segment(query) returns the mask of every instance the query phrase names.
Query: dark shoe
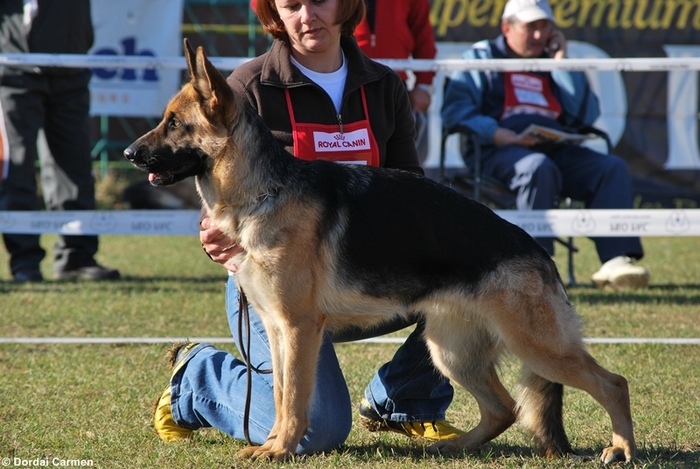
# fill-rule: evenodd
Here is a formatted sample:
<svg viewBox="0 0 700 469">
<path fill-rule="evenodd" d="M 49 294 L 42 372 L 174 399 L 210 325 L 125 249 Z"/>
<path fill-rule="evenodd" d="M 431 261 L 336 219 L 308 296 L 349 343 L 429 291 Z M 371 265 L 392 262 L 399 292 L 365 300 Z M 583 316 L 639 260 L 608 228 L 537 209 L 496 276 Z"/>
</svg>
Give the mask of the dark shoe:
<svg viewBox="0 0 700 469">
<path fill-rule="evenodd" d="M 360 405 L 359 411 L 361 424 L 370 432 L 391 432 L 398 433 L 413 438 L 424 438 L 433 441 L 437 441 L 448 440 L 456 438 L 465 433 L 450 424 L 445 420 L 439 420 L 428 422 L 399 422 L 384 419 L 374 410 L 368 400 L 363 398 Z"/>
<path fill-rule="evenodd" d="M 80 279 L 93 281 L 116 280 L 120 278 L 120 274 L 118 270 L 105 267 L 98 264 L 95 264 L 68 270 L 55 271 L 55 275 L 56 279 L 63 280 L 67 280 Z"/>
<path fill-rule="evenodd" d="M 14 283 L 39 282 L 43 282 L 43 276 L 38 268 L 30 268 L 17 271 L 13 276 Z"/>
</svg>

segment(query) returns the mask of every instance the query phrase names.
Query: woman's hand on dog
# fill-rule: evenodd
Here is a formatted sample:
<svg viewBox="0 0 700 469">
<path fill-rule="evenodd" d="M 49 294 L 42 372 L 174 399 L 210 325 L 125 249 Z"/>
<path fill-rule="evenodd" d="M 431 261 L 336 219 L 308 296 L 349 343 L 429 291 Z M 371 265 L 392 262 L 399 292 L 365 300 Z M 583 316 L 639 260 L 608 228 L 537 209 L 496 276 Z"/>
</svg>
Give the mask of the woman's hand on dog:
<svg viewBox="0 0 700 469">
<path fill-rule="evenodd" d="M 202 246 L 205 251 L 213 261 L 219 263 L 232 272 L 238 272 L 238 266 L 230 262 L 235 256 L 244 250 L 233 240 L 220 231 L 215 224 L 210 218 L 204 218 L 199 222 L 200 228 L 199 235 Z"/>
</svg>

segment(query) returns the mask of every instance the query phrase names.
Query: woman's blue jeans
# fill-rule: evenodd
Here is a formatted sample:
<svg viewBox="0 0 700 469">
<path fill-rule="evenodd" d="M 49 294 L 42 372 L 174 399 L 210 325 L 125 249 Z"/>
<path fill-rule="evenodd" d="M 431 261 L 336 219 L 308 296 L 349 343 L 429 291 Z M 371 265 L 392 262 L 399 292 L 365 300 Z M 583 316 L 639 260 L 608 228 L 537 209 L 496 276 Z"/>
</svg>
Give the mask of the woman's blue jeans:
<svg viewBox="0 0 700 469">
<path fill-rule="evenodd" d="M 195 430 L 204 427 L 214 427 L 237 439 L 244 439 L 243 421 L 247 381 L 245 363 L 234 356 L 209 344 L 200 344 L 189 353 L 185 363 L 171 379 L 171 402 L 173 418 L 178 425 Z M 421 335 L 422 329 L 420 324 L 391 360 L 380 368 L 365 391 L 365 395 L 377 412 L 385 418 L 398 421 L 425 421 L 442 420 L 453 396 L 452 385 L 434 369 Z M 334 350 L 332 336 L 326 333 L 320 350 L 315 387 L 309 414 L 310 420 L 309 429 L 297 448 L 298 455 L 331 450 L 343 444 L 349 433 L 352 421 L 352 408 L 350 396 Z M 260 374 L 253 372 L 249 428 L 250 439 L 261 445 L 266 440 L 275 420 L 272 374 Z M 254 367 L 261 369 L 272 369 L 268 339 L 259 316 L 250 306 L 250 359 Z M 240 351 L 243 345 L 238 342 L 238 309 L 239 293 L 232 276 L 228 276 L 226 302 L 230 329 Z M 248 339 L 243 335 L 244 344 Z"/>
</svg>

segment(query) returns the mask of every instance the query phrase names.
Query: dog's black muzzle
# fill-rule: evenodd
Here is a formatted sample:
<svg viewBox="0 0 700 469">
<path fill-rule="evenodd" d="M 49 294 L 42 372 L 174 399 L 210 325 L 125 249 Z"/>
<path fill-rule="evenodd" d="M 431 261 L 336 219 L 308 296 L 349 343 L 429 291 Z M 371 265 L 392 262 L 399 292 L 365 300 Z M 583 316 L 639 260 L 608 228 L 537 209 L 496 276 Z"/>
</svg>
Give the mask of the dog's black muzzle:
<svg viewBox="0 0 700 469">
<path fill-rule="evenodd" d="M 153 152 L 147 147 L 143 147 L 136 142 L 124 150 L 123 154 L 126 159 L 138 169 L 149 172 L 149 182 L 155 186 L 163 186 L 172 184 L 181 180 L 203 174 L 206 169 L 206 155 L 197 149 L 187 148 L 174 152 L 169 148 L 162 148 L 158 151 Z"/>
</svg>

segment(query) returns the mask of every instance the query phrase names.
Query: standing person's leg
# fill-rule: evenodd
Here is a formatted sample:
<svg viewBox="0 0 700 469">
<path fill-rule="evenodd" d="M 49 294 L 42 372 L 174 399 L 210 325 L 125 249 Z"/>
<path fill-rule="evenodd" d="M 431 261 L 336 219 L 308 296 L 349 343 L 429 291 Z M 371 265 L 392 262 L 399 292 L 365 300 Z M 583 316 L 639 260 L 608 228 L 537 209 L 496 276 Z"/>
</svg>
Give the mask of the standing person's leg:
<svg viewBox="0 0 700 469">
<path fill-rule="evenodd" d="M 45 203 L 48 210 L 95 210 L 95 181 L 92 166 L 89 113 L 90 97 L 88 85 L 91 73 L 88 69 L 75 74 L 49 76 L 49 91 L 46 108 L 47 114 L 44 128 L 45 144 L 40 146 L 41 172 Z M 98 237 L 94 235 L 81 235 L 77 236 L 60 236 L 54 247 L 54 270 L 58 278 L 73 278 L 78 277 L 95 280 L 119 279 L 119 272 L 113 269 L 108 269 L 98 265 L 94 258 L 98 249 Z"/>
<path fill-rule="evenodd" d="M 28 74 L 16 73 L 11 74 L 7 72 L 0 77 L 0 105 L 2 109 L 9 152 L 9 163 L 7 179 L 0 181 L 0 210 L 11 211 L 15 210 L 30 211 L 38 209 L 36 173 L 37 149 L 36 143 L 39 130 L 43 126 L 44 115 L 42 89 L 43 77 Z M 3 234 L 4 241 L 10 256 L 10 268 L 15 281 L 41 281 L 40 263 L 45 255 L 45 250 L 41 248 L 39 235 L 27 234 Z"/>
<path fill-rule="evenodd" d="M 616 156 L 598 153 L 587 148 L 569 145 L 552 156 L 564 175 L 563 195 L 584 201 L 587 208 L 596 209 L 633 209 L 633 197 L 631 177 L 625 161 Z M 649 271 L 645 268 L 634 264 L 643 257 L 644 252 L 639 237 L 606 237 L 604 238 L 593 238 L 602 266 L 591 278 L 593 283 L 599 288 L 634 289 L 645 287 L 649 281 Z"/>
<path fill-rule="evenodd" d="M 232 355 L 207 344 L 200 344 L 191 351 L 170 380 L 172 416 L 177 425 L 191 429 L 214 427 L 237 439 L 244 439 L 243 421 L 247 381 L 245 363 Z M 352 417 L 349 393 L 332 345 L 330 334 L 326 334 L 320 351 L 316 379 L 316 386 L 309 412 L 310 426 L 296 451 L 301 454 L 330 450 L 339 447 L 346 439 L 351 427 Z M 252 372 L 252 391 L 249 426 L 251 439 L 258 444 L 264 443 L 275 421 L 275 413 L 272 375 Z M 252 365 L 261 369 L 272 368 L 268 338 L 259 316 L 249 307 L 251 339 L 250 358 Z M 232 276 L 227 282 L 227 308 L 230 326 L 239 351 L 243 345 L 238 342 L 238 306 L 239 294 Z M 243 342 L 248 341 L 244 333 Z"/>
<path fill-rule="evenodd" d="M 521 210 L 545 210 L 555 207 L 562 187 L 562 174 L 551 159 L 543 153 L 529 148 L 512 145 L 492 148 L 484 154 L 483 174 L 500 181 L 516 193 L 516 209 Z M 550 255 L 554 254 L 553 238 L 535 238 L 538 242 Z"/>
<path fill-rule="evenodd" d="M 616 156 L 599 153 L 585 147 L 574 145 L 565 145 L 557 152 L 552 154 L 552 158 L 560 169 L 564 180 L 562 192 L 563 196 L 583 201 L 586 207 L 592 209 L 633 209 L 633 193 L 631 176 L 625 161 Z M 596 245 L 600 261 L 604 263 L 617 256 L 624 255 L 639 260 L 643 255 L 643 250 L 639 237 L 606 237 L 604 238 L 592 238 Z"/>
</svg>

